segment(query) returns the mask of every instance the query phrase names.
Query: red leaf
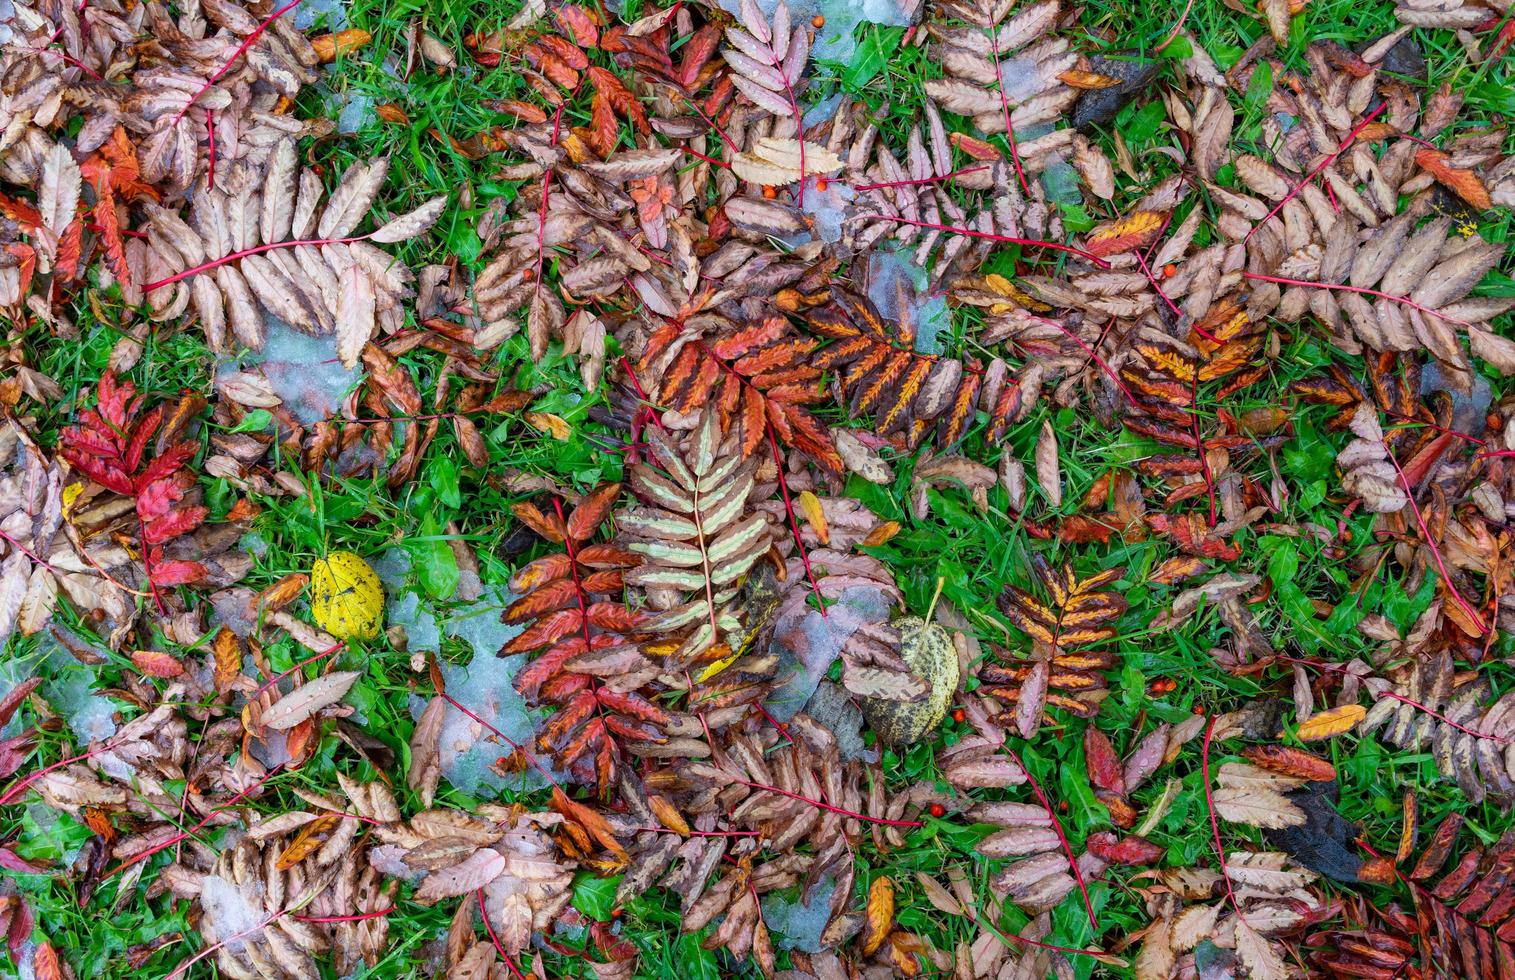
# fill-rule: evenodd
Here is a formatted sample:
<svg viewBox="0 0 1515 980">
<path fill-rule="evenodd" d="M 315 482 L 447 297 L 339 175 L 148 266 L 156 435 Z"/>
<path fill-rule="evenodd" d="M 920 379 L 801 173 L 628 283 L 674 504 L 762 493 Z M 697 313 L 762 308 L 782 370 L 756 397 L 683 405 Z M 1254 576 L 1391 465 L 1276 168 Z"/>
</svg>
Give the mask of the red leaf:
<svg viewBox="0 0 1515 980">
<path fill-rule="evenodd" d="M 585 48 L 598 47 L 599 39 L 598 25 L 592 15 L 582 7 L 575 5 L 565 5 L 557 11 L 559 23 L 578 45 Z"/>
<path fill-rule="evenodd" d="M 152 583 L 161 587 L 170 587 L 193 584 L 204 580 L 209 574 L 208 568 L 198 562 L 183 560 L 171 560 L 154 564 L 152 571 Z"/>
<path fill-rule="evenodd" d="M 1097 788 L 1124 795 L 1125 791 L 1123 769 L 1119 758 L 1109 738 L 1096 728 L 1090 725 L 1085 731 L 1085 745 L 1086 767 L 1092 784 Z"/>
<path fill-rule="evenodd" d="M 0 846 L 0 866 L 8 870 L 19 873 L 34 874 L 42 873 L 47 869 L 27 861 L 15 852 L 8 846 Z"/>
<path fill-rule="evenodd" d="M 41 682 L 41 678 L 33 677 L 12 688 L 0 701 L 0 726 L 7 724 L 19 706 Z"/>
<path fill-rule="evenodd" d="M 125 254 L 114 197 L 108 181 L 100 184 L 99 195 L 93 210 L 93 221 L 98 227 L 108 266 L 117 279 L 124 284 L 132 283 L 133 279 Z"/>
<path fill-rule="evenodd" d="M 194 506 L 172 513 L 166 517 L 146 523 L 142 539 L 149 545 L 160 544 L 171 539 L 188 533 L 201 525 L 209 512 L 207 507 Z"/>
<path fill-rule="evenodd" d="M 1149 865 L 1158 862 L 1166 853 L 1166 848 L 1138 836 L 1130 836 L 1117 840 L 1116 835 L 1108 830 L 1089 835 L 1086 841 L 1087 851 L 1108 863 L 1126 865 Z"/>
<path fill-rule="evenodd" d="M 12 775 L 24 764 L 35 744 L 33 739 L 27 734 L 23 734 L 0 741 L 0 778 Z"/>
</svg>

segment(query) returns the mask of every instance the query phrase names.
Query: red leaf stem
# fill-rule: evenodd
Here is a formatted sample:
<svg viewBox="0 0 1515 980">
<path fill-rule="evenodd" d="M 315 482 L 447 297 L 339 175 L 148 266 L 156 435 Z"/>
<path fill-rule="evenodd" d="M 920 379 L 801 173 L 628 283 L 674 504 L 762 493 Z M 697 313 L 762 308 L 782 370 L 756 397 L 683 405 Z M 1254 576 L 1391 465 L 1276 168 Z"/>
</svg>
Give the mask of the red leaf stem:
<svg viewBox="0 0 1515 980">
<path fill-rule="evenodd" d="M 287 4 L 275 10 L 248 36 L 227 61 L 189 100 L 174 118 L 173 123 L 179 122 L 194 103 L 234 66 L 236 62 L 257 40 L 272 22 L 299 4 L 302 0 L 291 0 Z"/>
<path fill-rule="evenodd" d="M 1050 801 L 1036 779 L 1015 750 L 1005 742 L 1000 744 L 1026 776 L 1034 794 L 1047 814 L 1058 837 L 1080 891 L 1090 924 L 1096 936 L 1102 931 L 1092 906 L 1086 883 L 1069 841 Z"/>
<path fill-rule="evenodd" d="M 1284 197 L 1265 217 L 1255 224 L 1243 240 L 1249 240 L 1253 233 L 1276 214 L 1310 182 L 1337 159 L 1352 143 L 1362 130 L 1387 108 L 1387 101 L 1380 103 L 1365 116 L 1363 120 L 1352 129 L 1338 147 L 1319 164 Z"/>
<path fill-rule="evenodd" d="M 1279 277 L 1244 271 L 1244 278 L 1281 284 L 1305 287 L 1352 292 L 1378 297 L 1403 304 L 1429 315 L 1436 316 L 1449 323 L 1465 326 L 1475 326 L 1476 324 L 1449 316 L 1416 303 L 1408 298 L 1394 295 L 1374 289 L 1352 286 L 1347 284 L 1315 282 Z"/>
</svg>

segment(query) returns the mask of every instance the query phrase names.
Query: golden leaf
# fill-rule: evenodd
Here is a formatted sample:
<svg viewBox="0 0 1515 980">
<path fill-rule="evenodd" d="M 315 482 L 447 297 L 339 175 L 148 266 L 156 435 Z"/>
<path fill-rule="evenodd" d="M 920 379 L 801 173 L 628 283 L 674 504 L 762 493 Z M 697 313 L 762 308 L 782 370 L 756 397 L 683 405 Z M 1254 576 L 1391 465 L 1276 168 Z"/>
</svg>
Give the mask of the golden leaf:
<svg viewBox="0 0 1515 980">
<path fill-rule="evenodd" d="M 1316 715 L 1298 727 L 1295 735 L 1302 741 L 1313 741 L 1342 734 L 1352 729 L 1368 712 L 1363 706 L 1356 704 L 1346 704 L 1328 710 Z"/>
<path fill-rule="evenodd" d="M 900 532 L 902 526 L 896 521 L 885 521 L 874 528 L 860 544 L 864 547 L 876 547 L 885 544 Z"/>
<path fill-rule="evenodd" d="M 1092 231 L 1088 238 L 1086 248 L 1092 254 L 1101 258 L 1145 246 L 1155 239 L 1165 221 L 1165 215 L 1154 211 L 1143 210 L 1134 212 L 1126 217 L 1102 225 Z"/>
<path fill-rule="evenodd" d="M 1121 84 L 1120 79 L 1090 71 L 1078 69 L 1068 69 L 1058 74 L 1057 78 L 1065 84 L 1076 89 L 1089 90 L 1096 90 L 1108 88 Z"/>
<path fill-rule="evenodd" d="M 891 880 L 886 876 L 880 876 L 873 881 L 869 889 L 865 913 L 865 923 L 863 937 L 863 954 L 871 955 L 878 950 L 887 937 L 891 929 L 894 917 L 894 887 Z"/>
<path fill-rule="evenodd" d="M 567 422 L 559 416 L 547 413 L 528 412 L 523 416 L 527 422 L 539 431 L 550 435 L 557 441 L 568 441 L 571 437 L 571 429 Z"/>
<path fill-rule="evenodd" d="M 214 685 L 217 691 L 223 693 L 231 687 L 242 668 L 242 652 L 236 634 L 223 624 L 218 631 L 212 645 L 214 661 Z"/>
<path fill-rule="evenodd" d="M 683 816 L 675 806 L 663 796 L 653 794 L 647 797 L 647 801 L 651 810 L 664 827 L 675 831 L 683 836 L 689 836 L 690 828 Z"/>
<path fill-rule="evenodd" d="M 280 855 L 276 864 L 277 870 L 284 871 L 294 866 L 319 848 L 336 828 L 343 817 L 337 814 L 326 814 L 306 824 L 284 852 Z"/>
</svg>

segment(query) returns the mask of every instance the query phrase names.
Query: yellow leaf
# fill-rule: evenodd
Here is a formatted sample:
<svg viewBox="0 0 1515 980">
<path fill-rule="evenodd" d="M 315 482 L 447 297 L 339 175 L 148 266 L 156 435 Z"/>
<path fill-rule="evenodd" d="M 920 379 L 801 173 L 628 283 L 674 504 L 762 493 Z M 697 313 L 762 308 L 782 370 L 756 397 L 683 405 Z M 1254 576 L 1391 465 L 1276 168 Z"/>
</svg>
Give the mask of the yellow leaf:
<svg viewBox="0 0 1515 980">
<path fill-rule="evenodd" d="M 61 495 L 62 509 L 65 516 L 71 516 L 72 509 L 75 503 L 84 490 L 84 484 L 80 482 L 68 486 L 64 488 Z"/>
<path fill-rule="evenodd" d="M 319 627 L 341 640 L 352 638 L 371 639 L 378 636 L 383 621 L 384 595 L 378 577 L 364 559 L 350 552 L 337 551 L 314 563 L 311 572 L 311 615 Z"/>
<path fill-rule="evenodd" d="M 796 504 L 822 545 L 829 545 L 829 528 L 822 505 L 818 497 L 809 490 L 800 492 L 795 499 Z"/>
<path fill-rule="evenodd" d="M 891 930 L 894 917 L 894 887 L 891 880 L 885 876 L 880 876 L 873 881 L 869 889 L 865 913 L 865 924 L 863 936 L 863 955 L 871 955 L 879 949 Z"/>
<path fill-rule="evenodd" d="M 1358 704 L 1347 704 L 1323 712 L 1314 716 L 1299 726 L 1296 732 L 1297 737 L 1302 741 L 1313 741 L 1345 733 L 1353 728 L 1367 713 L 1366 709 Z"/>
<path fill-rule="evenodd" d="M 567 422 L 559 416 L 547 413 L 527 412 L 524 416 L 526 421 L 535 428 L 559 441 L 568 441 L 571 437 L 571 429 Z"/>
</svg>

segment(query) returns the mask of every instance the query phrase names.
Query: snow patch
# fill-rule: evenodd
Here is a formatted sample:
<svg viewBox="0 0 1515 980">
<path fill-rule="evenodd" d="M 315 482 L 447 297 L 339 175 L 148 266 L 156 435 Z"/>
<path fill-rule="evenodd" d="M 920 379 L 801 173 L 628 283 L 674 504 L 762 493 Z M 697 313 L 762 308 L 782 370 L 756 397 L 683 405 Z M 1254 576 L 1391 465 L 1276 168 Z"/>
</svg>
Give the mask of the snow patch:
<svg viewBox="0 0 1515 980">
<path fill-rule="evenodd" d="M 260 882 L 245 890 L 217 874 L 204 878 L 200 898 L 203 913 L 201 929 L 206 939 L 212 943 L 223 941 L 226 949 L 234 953 L 240 953 L 268 916 L 262 909 L 263 887 Z"/>
</svg>

